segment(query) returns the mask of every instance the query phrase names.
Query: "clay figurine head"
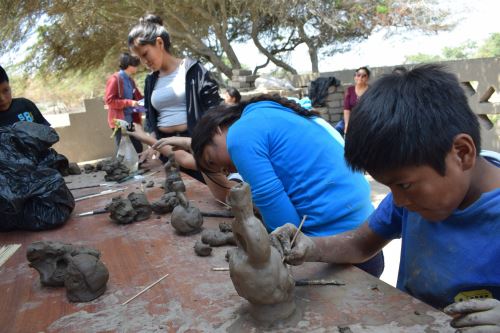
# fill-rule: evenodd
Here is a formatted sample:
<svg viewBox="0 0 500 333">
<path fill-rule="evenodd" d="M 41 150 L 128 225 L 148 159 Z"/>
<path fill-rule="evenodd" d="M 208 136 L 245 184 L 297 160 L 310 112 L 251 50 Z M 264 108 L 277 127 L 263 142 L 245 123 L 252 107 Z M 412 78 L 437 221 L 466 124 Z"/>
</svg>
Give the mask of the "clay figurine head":
<svg viewBox="0 0 500 333">
<path fill-rule="evenodd" d="M 67 298 L 72 302 L 88 302 L 98 297 L 104 293 L 106 289 L 106 284 L 109 278 L 109 272 L 103 263 L 97 258 L 91 255 L 85 254 L 78 254 L 72 258 L 68 266 L 64 282 L 67 292 Z"/>
</svg>

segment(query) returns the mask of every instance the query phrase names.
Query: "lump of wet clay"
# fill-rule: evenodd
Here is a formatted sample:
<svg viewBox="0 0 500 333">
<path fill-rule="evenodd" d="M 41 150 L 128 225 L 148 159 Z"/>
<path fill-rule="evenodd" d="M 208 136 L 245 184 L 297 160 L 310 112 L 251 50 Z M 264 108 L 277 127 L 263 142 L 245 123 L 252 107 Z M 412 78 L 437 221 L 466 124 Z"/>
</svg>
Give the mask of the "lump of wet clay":
<svg viewBox="0 0 500 333">
<path fill-rule="evenodd" d="M 110 216 L 111 220 L 118 224 L 128 224 L 133 222 L 137 213 L 135 209 L 134 209 L 130 200 L 126 198 L 125 199 L 120 196 L 116 196 L 118 197 L 113 197 L 111 203 L 106 206 L 107 211 L 110 212 Z"/>
<path fill-rule="evenodd" d="M 181 182 L 177 185 L 178 191 L 185 192 L 186 190 L 180 174 L 180 168 L 178 164 L 175 159 L 175 155 L 172 153 L 166 156 L 168 157 L 168 161 L 164 164 L 165 176 L 166 176 L 164 184 L 165 193 L 172 192 L 176 192 L 173 186 L 174 182 Z"/>
<path fill-rule="evenodd" d="M 224 222 L 223 222 L 219 224 L 219 229 L 220 231 L 225 233 L 230 232 L 232 232 L 232 228 L 231 224 Z"/>
<path fill-rule="evenodd" d="M 43 286 L 48 286 L 53 287 L 64 286 L 64 281 L 68 266 L 73 257 L 80 254 L 84 254 L 92 256 L 98 259 L 100 256 L 100 251 L 90 248 L 76 246 L 69 244 L 56 241 L 40 241 L 29 244 L 26 255 L 27 259 L 30 263 L 29 266 L 34 268 L 40 273 L 40 281 Z"/>
<path fill-rule="evenodd" d="M 250 302 L 250 313 L 252 317 L 261 322 L 270 323 L 288 318 L 295 310 L 294 293 L 294 280 L 288 268 L 282 261 L 282 257 L 276 249 L 272 247 L 266 230 L 262 223 L 254 216 L 250 188 L 247 183 L 241 183 L 230 189 L 229 200 L 235 219 L 232 226 L 238 248 L 228 251 L 230 276 L 234 286 L 238 294 Z"/>
<path fill-rule="evenodd" d="M 236 245 L 236 240 L 235 242 L 234 236 L 232 232 L 222 232 L 219 230 L 210 229 L 206 229 L 202 231 L 201 240 L 202 242 L 211 246 Z"/>
<path fill-rule="evenodd" d="M 154 181 L 151 180 L 147 182 L 146 185 L 147 188 L 150 188 L 154 186 Z"/>
<path fill-rule="evenodd" d="M 151 205 L 147 199 L 144 193 L 131 192 L 128 196 L 133 208 L 136 212 L 134 219 L 134 221 L 142 221 L 148 219 L 151 215 L 153 211 Z"/>
<path fill-rule="evenodd" d="M 77 163 L 72 162 L 70 163 L 69 163 L 67 172 L 68 172 L 69 175 L 79 175 L 81 174 L 81 170 Z"/>
<path fill-rule="evenodd" d="M 208 256 L 211 254 L 212 250 L 212 248 L 208 245 L 200 241 L 196 241 L 194 248 L 195 253 L 199 256 Z"/>
<path fill-rule="evenodd" d="M 159 200 L 156 201 L 151 204 L 152 208 L 155 213 L 160 214 L 164 214 L 172 212 L 175 207 L 179 204 L 179 200 L 178 200 L 175 192 L 170 192 L 162 195 Z"/>
<path fill-rule="evenodd" d="M 122 163 L 123 157 L 113 160 L 108 160 L 104 161 L 101 165 L 102 170 L 106 172 L 105 179 L 107 181 L 117 181 L 129 176 L 130 172 L 129 168 L 124 164 Z"/>
<path fill-rule="evenodd" d="M 72 302 L 88 302 L 100 296 L 105 292 L 107 282 L 109 278 L 109 272 L 105 265 L 97 258 L 91 255 L 82 253 L 73 257 L 68 266 L 66 275 L 64 280 L 64 284 L 66 288 L 68 300 Z"/>
<path fill-rule="evenodd" d="M 174 228 L 178 233 L 183 234 L 190 234 L 195 233 L 201 231 L 201 227 L 203 223 L 203 217 L 200 210 L 196 207 L 191 204 L 187 199 L 183 191 L 184 185 L 181 181 L 177 181 L 172 184 L 177 196 L 179 203 L 174 209 L 171 216 L 171 223 Z"/>
<path fill-rule="evenodd" d="M 83 166 L 85 174 L 91 173 L 95 171 L 95 166 L 91 164 L 86 164 Z"/>
</svg>

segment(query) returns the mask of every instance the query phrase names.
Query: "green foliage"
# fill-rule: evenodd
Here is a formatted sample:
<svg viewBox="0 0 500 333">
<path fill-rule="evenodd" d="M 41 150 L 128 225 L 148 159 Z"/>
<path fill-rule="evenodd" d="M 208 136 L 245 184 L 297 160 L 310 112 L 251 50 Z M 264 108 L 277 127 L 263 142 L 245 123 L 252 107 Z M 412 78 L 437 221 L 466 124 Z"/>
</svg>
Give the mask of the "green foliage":
<svg viewBox="0 0 500 333">
<path fill-rule="evenodd" d="M 490 35 L 490 36 L 479 49 L 477 53 L 479 57 L 499 57 L 500 55 L 500 33 L 494 33 Z"/>
<path fill-rule="evenodd" d="M 420 53 L 409 55 L 405 57 L 405 63 L 424 63 L 451 60 L 469 59 L 473 58 L 490 57 L 496 57 L 500 56 L 500 33 L 493 33 L 484 41 L 480 47 L 478 47 L 478 42 L 469 40 L 455 47 L 444 47 L 441 51 L 441 55 L 436 55 Z"/>
</svg>

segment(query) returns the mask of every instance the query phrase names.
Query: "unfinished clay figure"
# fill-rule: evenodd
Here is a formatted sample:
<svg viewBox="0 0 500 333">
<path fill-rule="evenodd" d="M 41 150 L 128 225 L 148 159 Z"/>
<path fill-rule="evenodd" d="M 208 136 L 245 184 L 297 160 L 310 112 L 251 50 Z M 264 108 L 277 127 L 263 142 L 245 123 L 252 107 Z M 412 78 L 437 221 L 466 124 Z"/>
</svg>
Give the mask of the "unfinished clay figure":
<svg viewBox="0 0 500 333">
<path fill-rule="evenodd" d="M 137 213 L 129 199 L 120 197 L 122 196 L 112 197 L 112 202 L 106 206 L 107 211 L 110 212 L 110 216 L 111 220 L 118 224 L 128 224 L 133 222 Z"/>
<path fill-rule="evenodd" d="M 88 302 L 102 295 L 106 289 L 106 284 L 109 278 L 109 274 L 108 270 L 102 262 L 97 257 L 85 253 L 74 256 L 69 263 L 64 281 L 67 292 L 67 298 L 72 302 Z"/>
<path fill-rule="evenodd" d="M 164 214 L 172 212 L 175 207 L 179 204 L 179 200 L 178 200 L 175 192 L 170 192 L 162 195 L 159 200 L 158 200 L 152 203 L 152 208 L 155 213 L 160 214 Z"/>
<path fill-rule="evenodd" d="M 124 164 L 122 163 L 123 157 L 113 160 L 108 160 L 104 161 L 101 165 L 102 170 L 106 172 L 105 179 L 107 181 L 117 181 L 129 176 L 130 172 L 129 168 Z"/>
<path fill-rule="evenodd" d="M 293 313 L 295 308 L 294 297 L 294 280 L 279 253 L 270 243 L 267 231 L 261 222 L 254 216 L 250 188 L 247 183 L 242 183 L 231 188 L 229 196 L 229 203 L 235 216 L 232 228 L 239 248 L 228 250 L 229 260 L 230 276 L 238 294 L 250 302 L 250 314 L 259 321 L 270 322 L 285 319 Z"/>
<path fill-rule="evenodd" d="M 164 185 L 165 193 L 172 192 L 176 192 L 173 186 L 173 182 L 182 182 L 182 188 L 178 189 L 182 192 L 185 192 L 185 187 L 180 174 L 180 168 L 178 164 L 175 159 L 174 153 L 168 154 L 168 161 L 164 165 L 165 174 L 166 176 Z M 177 185 L 180 186 L 180 184 Z"/>
<path fill-rule="evenodd" d="M 128 199 L 129 199 L 133 207 L 136 212 L 134 219 L 134 221 L 142 221 L 148 219 L 151 215 L 153 211 L 151 205 L 147 199 L 144 193 L 140 192 L 141 193 L 133 192 L 128 195 Z"/>
<path fill-rule="evenodd" d="M 232 232 L 223 232 L 219 230 L 209 229 L 204 229 L 201 236 L 201 241 L 206 244 L 216 247 L 216 246 L 231 245 L 236 245 L 236 240 L 235 242 L 234 236 Z"/>
<path fill-rule="evenodd" d="M 80 254 L 84 254 L 89 255 L 97 259 L 100 257 L 100 251 L 90 248 L 80 247 L 65 243 L 54 241 L 38 241 L 40 242 L 35 242 L 28 246 L 27 253 L 26 255 L 31 267 L 35 268 L 40 273 L 40 281 L 42 285 L 47 286 L 55 287 L 64 285 L 64 281 L 68 266 L 73 257 Z"/>
<path fill-rule="evenodd" d="M 203 223 L 203 218 L 201 213 L 199 209 L 191 204 L 187 199 L 184 193 L 184 184 L 180 181 L 175 181 L 172 185 L 176 193 L 176 195 L 179 201 L 179 205 L 175 207 L 172 213 L 171 218 L 171 223 L 174 228 L 181 234 L 186 234 L 195 233 L 201 231 L 201 227 Z"/>
</svg>

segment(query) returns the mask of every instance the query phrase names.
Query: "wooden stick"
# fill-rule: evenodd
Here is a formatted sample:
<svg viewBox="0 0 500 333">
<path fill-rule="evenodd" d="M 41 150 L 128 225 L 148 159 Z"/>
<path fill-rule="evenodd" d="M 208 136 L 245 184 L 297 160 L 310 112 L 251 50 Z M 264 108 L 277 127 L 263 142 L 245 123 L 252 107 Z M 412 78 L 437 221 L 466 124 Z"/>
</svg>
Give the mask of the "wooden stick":
<svg viewBox="0 0 500 333">
<path fill-rule="evenodd" d="M 146 287 L 146 288 L 134 296 L 123 303 L 122 304 L 122 305 L 126 305 L 127 304 L 131 301 L 145 292 L 160 282 L 170 274 L 166 274 L 155 282 Z"/>
<path fill-rule="evenodd" d="M 304 215 L 299 226 L 294 235 L 291 241 L 290 245 L 290 249 L 292 248 L 297 237 L 307 217 L 307 215 Z M 285 257 L 283 255 L 282 262 L 286 261 L 285 260 Z"/>
<path fill-rule="evenodd" d="M 214 267 L 213 266 L 212 271 L 229 271 L 229 267 Z"/>
<path fill-rule="evenodd" d="M 230 209 L 231 207 L 230 205 L 222 201 L 215 198 L 213 199 L 226 207 L 226 208 Z"/>
</svg>

